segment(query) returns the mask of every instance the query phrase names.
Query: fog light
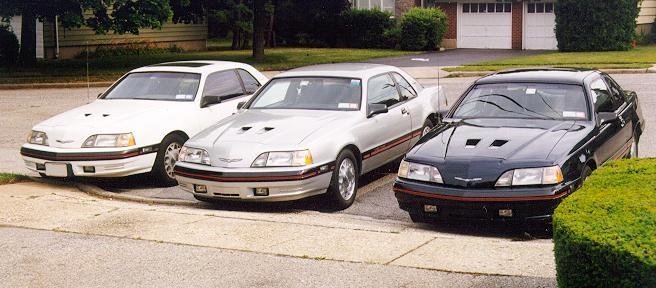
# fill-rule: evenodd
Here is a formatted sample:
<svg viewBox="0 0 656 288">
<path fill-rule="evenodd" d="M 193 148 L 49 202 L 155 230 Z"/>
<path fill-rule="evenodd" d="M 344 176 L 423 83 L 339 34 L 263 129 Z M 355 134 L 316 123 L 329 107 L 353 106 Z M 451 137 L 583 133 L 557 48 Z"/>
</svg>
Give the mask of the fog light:
<svg viewBox="0 0 656 288">
<path fill-rule="evenodd" d="M 35 163 L 35 166 L 37 170 L 45 170 L 46 168 L 45 169 L 45 164 Z"/>
<path fill-rule="evenodd" d="M 269 189 L 267 188 L 254 188 L 254 195 L 257 196 L 268 196 L 269 194 Z"/>
<path fill-rule="evenodd" d="M 510 209 L 500 209 L 499 212 L 499 216 L 504 217 L 512 217 L 513 215 L 513 211 Z"/>
<path fill-rule="evenodd" d="M 86 173 L 95 173 L 95 167 L 93 166 L 83 166 L 83 171 Z"/>
<path fill-rule="evenodd" d="M 438 210 L 437 206 L 433 205 L 424 205 L 424 211 L 428 213 L 436 213 Z"/>
<path fill-rule="evenodd" d="M 207 189 L 206 185 L 194 185 L 194 191 L 197 193 L 207 193 Z"/>
</svg>

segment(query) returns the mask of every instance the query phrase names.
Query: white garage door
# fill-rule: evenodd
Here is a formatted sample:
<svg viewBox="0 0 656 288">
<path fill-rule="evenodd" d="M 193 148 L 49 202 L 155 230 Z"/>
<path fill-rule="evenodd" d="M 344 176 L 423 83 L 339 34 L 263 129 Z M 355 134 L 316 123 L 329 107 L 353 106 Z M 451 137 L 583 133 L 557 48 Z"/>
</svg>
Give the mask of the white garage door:
<svg viewBox="0 0 656 288">
<path fill-rule="evenodd" d="M 555 25 L 554 2 L 528 2 L 525 4 L 524 23 L 524 49 L 535 50 L 557 50 L 557 41 L 555 35 Z"/>
<path fill-rule="evenodd" d="M 476 3 L 461 3 L 458 7 L 457 48 L 477 48 L 500 49 L 512 49 L 512 4 L 509 2 L 491 2 L 487 3 L 481 2 Z"/>
</svg>

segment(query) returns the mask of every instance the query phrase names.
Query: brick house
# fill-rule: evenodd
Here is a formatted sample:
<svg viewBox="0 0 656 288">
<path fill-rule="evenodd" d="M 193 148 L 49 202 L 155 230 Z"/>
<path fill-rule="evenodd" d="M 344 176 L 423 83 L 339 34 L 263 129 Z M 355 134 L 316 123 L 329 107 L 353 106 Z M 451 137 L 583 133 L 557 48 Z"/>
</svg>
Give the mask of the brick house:
<svg viewBox="0 0 656 288">
<path fill-rule="evenodd" d="M 413 7 L 439 7 L 446 13 L 449 19 L 449 27 L 442 44 L 446 48 L 512 49 L 543 50 L 557 50 L 557 42 L 554 31 L 555 25 L 554 0 L 353 0 L 353 7 L 364 9 L 380 9 L 392 12 L 397 18 Z M 656 0 L 644 0 L 641 4 L 641 11 L 637 20 L 638 24 L 638 33 L 649 33 L 656 16 Z"/>
</svg>

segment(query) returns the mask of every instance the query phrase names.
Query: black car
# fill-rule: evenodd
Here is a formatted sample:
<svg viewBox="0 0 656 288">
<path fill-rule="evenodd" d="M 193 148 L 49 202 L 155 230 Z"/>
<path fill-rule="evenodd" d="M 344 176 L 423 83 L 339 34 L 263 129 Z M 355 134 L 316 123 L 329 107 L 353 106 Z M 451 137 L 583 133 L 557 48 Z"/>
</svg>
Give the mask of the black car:
<svg viewBox="0 0 656 288">
<path fill-rule="evenodd" d="M 500 72 L 477 80 L 444 115 L 444 121 L 421 139 L 407 154 L 401 164 L 394 189 L 400 207 L 408 212 L 414 222 L 423 222 L 430 219 L 485 219 L 550 220 L 551 215 L 562 199 L 574 192 L 597 167 L 612 159 L 638 156 L 638 142 L 645 126 L 636 92 L 623 90 L 609 75 L 597 71 L 568 69 L 523 69 Z"/>
</svg>

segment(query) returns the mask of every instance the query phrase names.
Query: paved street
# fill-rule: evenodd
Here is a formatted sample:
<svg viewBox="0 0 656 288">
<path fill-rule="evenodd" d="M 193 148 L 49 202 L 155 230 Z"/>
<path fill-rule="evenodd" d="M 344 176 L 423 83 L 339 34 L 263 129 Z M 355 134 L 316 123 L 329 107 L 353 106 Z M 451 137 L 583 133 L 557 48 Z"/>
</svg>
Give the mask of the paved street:
<svg viewBox="0 0 656 288">
<path fill-rule="evenodd" d="M 544 53 L 549 51 L 529 50 L 511 50 L 507 49 L 501 50 L 487 49 L 483 50 L 479 49 L 453 49 L 443 51 L 427 53 L 423 54 L 389 58 L 377 59 L 373 59 L 365 62 L 390 65 L 401 67 L 422 67 L 427 65 L 427 62 L 415 61 L 411 60 L 415 58 L 422 58 L 430 60 L 428 64 L 441 67 L 448 66 L 457 66 L 485 61 L 490 61 L 500 59 L 539 54 Z"/>
</svg>

